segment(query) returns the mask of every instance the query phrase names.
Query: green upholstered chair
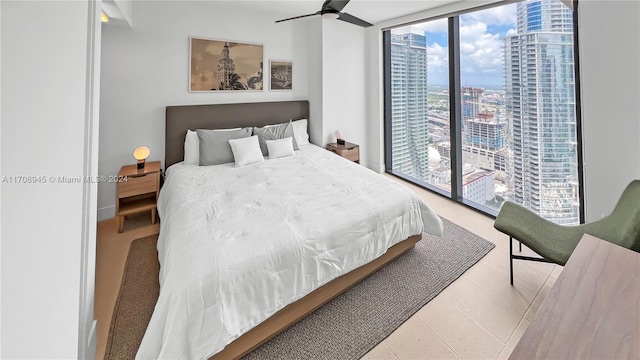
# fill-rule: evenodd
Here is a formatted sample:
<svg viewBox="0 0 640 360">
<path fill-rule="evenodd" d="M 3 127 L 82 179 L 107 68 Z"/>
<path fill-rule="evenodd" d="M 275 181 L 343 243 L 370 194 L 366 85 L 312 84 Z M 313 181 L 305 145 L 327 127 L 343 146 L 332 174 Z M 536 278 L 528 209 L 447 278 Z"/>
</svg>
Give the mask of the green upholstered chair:
<svg viewBox="0 0 640 360">
<path fill-rule="evenodd" d="M 640 252 L 640 180 L 634 180 L 625 189 L 612 213 L 608 216 L 596 221 L 575 226 L 562 226 L 546 220 L 521 206 L 511 202 L 505 202 L 493 226 L 510 237 L 510 280 L 513 285 L 513 259 L 552 262 L 561 265 L 565 264 L 582 237 L 586 233 L 629 249 Z M 514 255 L 512 247 L 513 238 L 520 241 L 520 245 L 523 243 L 543 258 Z"/>
</svg>

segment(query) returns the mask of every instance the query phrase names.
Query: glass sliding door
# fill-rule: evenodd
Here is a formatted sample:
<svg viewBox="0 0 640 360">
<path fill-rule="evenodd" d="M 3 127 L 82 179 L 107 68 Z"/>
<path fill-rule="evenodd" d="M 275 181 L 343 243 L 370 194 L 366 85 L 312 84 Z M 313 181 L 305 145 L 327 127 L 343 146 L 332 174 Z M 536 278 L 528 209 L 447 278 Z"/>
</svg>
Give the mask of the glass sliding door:
<svg viewBox="0 0 640 360">
<path fill-rule="evenodd" d="M 450 17 L 452 26 L 447 33 L 446 18 L 418 24 L 422 31 L 412 30 L 415 37 L 423 34 L 427 71 L 427 101 L 415 109 L 427 108 L 427 147 L 433 148 L 407 166 L 400 159 L 404 152 L 398 151 L 397 160 L 392 158 L 390 172 L 416 177 L 453 199 L 495 216 L 505 201 L 518 203 L 547 219 L 559 224 L 578 224 L 583 217 L 580 194 L 581 182 L 579 120 L 577 116 L 577 100 L 573 11 L 558 0 L 525 0 Z M 412 110 L 404 101 L 392 103 L 392 115 L 400 119 Z M 398 139 L 412 139 L 413 128 L 405 126 Z M 391 29 L 391 37 L 408 33 L 408 28 Z M 454 39 L 452 56 L 442 36 Z M 387 132 L 387 145 L 402 144 Z M 461 80 L 450 88 L 446 79 L 450 77 Z M 433 153 L 438 156 L 438 165 L 428 156 Z M 404 88 L 398 87 L 397 97 L 401 98 Z M 385 90 L 394 94 L 393 85 Z M 462 155 L 454 157 L 451 164 L 451 153 Z M 404 67 L 395 73 L 403 74 Z M 419 173 L 414 169 L 426 169 Z M 457 106 L 448 106 L 453 101 Z"/>
</svg>

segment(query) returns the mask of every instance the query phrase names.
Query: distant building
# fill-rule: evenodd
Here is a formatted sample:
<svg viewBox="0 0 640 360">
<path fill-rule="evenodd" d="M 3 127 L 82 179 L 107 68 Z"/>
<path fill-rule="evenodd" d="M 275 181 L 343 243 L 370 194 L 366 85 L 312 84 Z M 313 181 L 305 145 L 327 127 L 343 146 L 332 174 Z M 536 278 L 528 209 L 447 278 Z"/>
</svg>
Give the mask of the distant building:
<svg viewBox="0 0 640 360">
<path fill-rule="evenodd" d="M 517 34 L 505 37 L 505 63 L 506 107 L 507 117 L 511 122 L 513 167 L 512 174 L 513 200 L 546 218 L 560 224 L 575 224 L 579 222 L 579 203 L 577 187 L 577 173 L 574 57 L 572 11 L 558 0 L 528 0 L 517 3 Z"/>
<path fill-rule="evenodd" d="M 495 172 L 487 169 L 474 169 L 472 172 L 463 176 L 463 195 L 464 199 L 472 201 L 483 206 L 486 202 L 492 201 L 495 197 Z"/>
<path fill-rule="evenodd" d="M 487 150 L 497 151 L 503 148 L 505 144 L 505 134 L 503 125 L 496 120 L 493 114 L 485 113 L 480 113 L 472 118 L 464 119 L 464 138 L 466 145 L 477 148 Z"/>
<path fill-rule="evenodd" d="M 477 118 L 481 110 L 481 100 L 483 92 L 482 88 L 462 87 L 461 90 L 462 112 L 462 120 L 473 118 Z"/>
<path fill-rule="evenodd" d="M 429 175 L 429 165 L 428 148 L 429 142 L 427 108 L 427 55 L 426 38 L 422 30 L 414 28 L 404 28 L 391 31 L 391 103 L 392 121 L 391 128 L 393 169 L 420 180 L 426 181 Z"/>
<path fill-rule="evenodd" d="M 496 172 L 493 177 L 493 179 L 497 178 L 502 182 L 506 181 L 508 176 L 507 171 L 508 163 L 504 162 L 509 159 L 498 155 L 507 151 L 507 129 L 504 119 L 499 120 L 491 113 L 479 112 L 475 118 L 468 118 L 463 120 L 463 158 L 465 162 L 474 164 L 479 167 L 490 169 Z"/>
</svg>

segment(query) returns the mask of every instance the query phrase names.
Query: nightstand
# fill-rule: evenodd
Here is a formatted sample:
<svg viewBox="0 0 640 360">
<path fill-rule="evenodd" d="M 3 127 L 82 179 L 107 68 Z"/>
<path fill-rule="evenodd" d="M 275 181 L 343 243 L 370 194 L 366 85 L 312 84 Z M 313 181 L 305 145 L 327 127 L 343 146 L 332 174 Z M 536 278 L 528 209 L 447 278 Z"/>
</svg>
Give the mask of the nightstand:
<svg viewBox="0 0 640 360">
<path fill-rule="evenodd" d="M 118 174 L 118 181 L 116 185 L 116 214 L 118 218 L 118 232 L 122 232 L 123 230 L 125 216 L 148 211 L 151 211 L 151 222 L 155 225 L 157 199 L 160 188 L 160 161 L 154 162 L 147 162 L 143 169 L 138 170 L 136 164 L 123 166 Z"/>
<path fill-rule="evenodd" d="M 331 143 L 327 144 L 326 149 L 333 152 L 342 157 L 355 162 L 359 164 L 360 159 L 359 158 L 359 145 L 347 142 L 343 145 L 335 143 Z"/>
</svg>

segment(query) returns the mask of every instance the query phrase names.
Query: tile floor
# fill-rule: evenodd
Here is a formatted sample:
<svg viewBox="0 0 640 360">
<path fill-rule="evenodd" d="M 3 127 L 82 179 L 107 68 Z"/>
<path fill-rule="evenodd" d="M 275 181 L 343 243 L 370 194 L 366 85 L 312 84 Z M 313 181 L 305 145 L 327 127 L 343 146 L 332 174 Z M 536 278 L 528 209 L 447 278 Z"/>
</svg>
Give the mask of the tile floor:
<svg viewBox="0 0 640 360">
<path fill-rule="evenodd" d="M 560 266 L 544 263 L 516 261 L 514 267 L 514 286 L 509 285 L 508 237 L 493 228 L 493 219 L 394 177 L 386 175 L 414 191 L 431 206 L 441 216 L 463 227 L 496 244 L 493 250 L 366 355 L 363 359 L 506 359 L 533 318 L 542 301 L 562 270 Z M 136 217 L 125 222 L 125 233 L 118 234 L 115 218 L 98 223 L 95 315 L 98 320 L 98 344 L 97 359 L 103 359 L 112 311 L 118 292 L 129 244 L 132 240 L 159 232 L 159 225 L 150 225 L 148 215 Z M 530 250 L 523 248 L 524 254 L 532 254 Z"/>
</svg>

